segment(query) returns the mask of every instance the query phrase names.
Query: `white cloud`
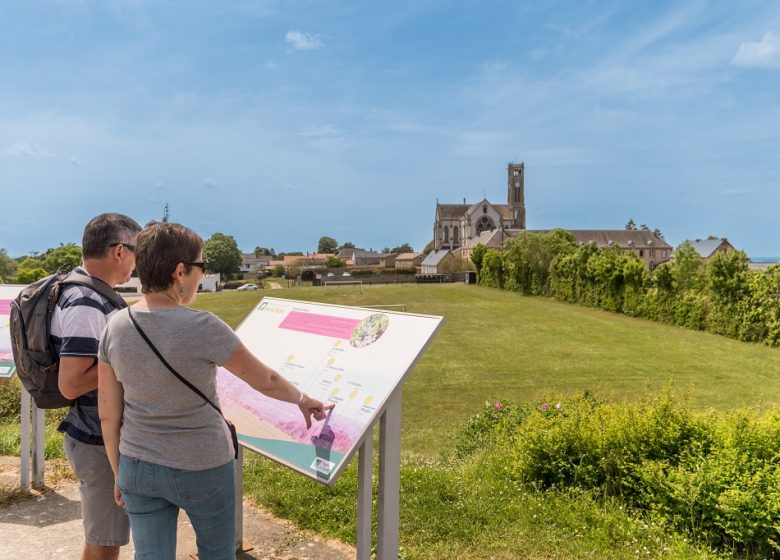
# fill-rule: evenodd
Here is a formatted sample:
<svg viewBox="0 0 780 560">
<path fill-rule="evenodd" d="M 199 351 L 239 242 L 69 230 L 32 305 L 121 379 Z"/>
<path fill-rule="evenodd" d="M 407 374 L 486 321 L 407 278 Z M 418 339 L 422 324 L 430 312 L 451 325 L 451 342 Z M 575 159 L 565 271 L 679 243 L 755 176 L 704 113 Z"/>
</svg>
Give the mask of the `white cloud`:
<svg viewBox="0 0 780 560">
<path fill-rule="evenodd" d="M 285 37 L 285 41 L 296 50 L 314 50 L 318 49 L 323 45 L 319 35 L 313 35 L 308 33 L 297 31 L 289 31 Z"/>
<path fill-rule="evenodd" d="M 218 189 L 218 186 L 214 180 L 210 179 L 207 179 L 202 182 L 203 186 L 207 189 L 214 190 Z"/>
<path fill-rule="evenodd" d="M 757 190 L 750 188 L 736 187 L 734 188 L 728 188 L 724 190 L 722 194 L 725 196 L 730 197 L 746 196 L 747 195 L 754 194 Z"/>
<path fill-rule="evenodd" d="M 162 182 L 157 182 L 155 185 L 155 189 L 158 190 L 164 190 L 167 188 L 165 184 Z"/>
<path fill-rule="evenodd" d="M 770 30 L 759 42 L 743 42 L 739 47 L 733 59 L 734 64 L 741 67 L 770 68 L 780 68 L 780 39 Z"/>
<path fill-rule="evenodd" d="M 36 142 L 28 142 L 24 140 L 20 140 L 8 147 L 5 151 L 5 155 L 19 158 L 28 157 L 39 158 L 52 156 L 52 154 L 46 150 Z"/>
<path fill-rule="evenodd" d="M 299 133 L 300 136 L 307 137 L 332 137 L 339 136 L 341 133 L 339 129 L 330 124 L 325 124 L 325 125 L 314 127 L 309 128 Z"/>
<path fill-rule="evenodd" d="M 75 157 L 70 157 L 69 160 L 70 164 L 74 166 L 82 166 L 83 164 L 83 162 L 77 158 Z"/>
</svg>

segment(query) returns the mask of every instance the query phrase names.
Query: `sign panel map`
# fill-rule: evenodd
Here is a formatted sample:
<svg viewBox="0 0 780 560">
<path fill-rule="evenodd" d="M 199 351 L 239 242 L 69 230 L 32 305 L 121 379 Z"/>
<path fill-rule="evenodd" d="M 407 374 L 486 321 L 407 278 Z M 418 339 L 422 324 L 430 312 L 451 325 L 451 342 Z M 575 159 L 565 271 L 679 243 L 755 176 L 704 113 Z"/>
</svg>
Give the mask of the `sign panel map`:
<svg viewBox="0 0 780 560">
<path fill-rule="evenodd" d="M 336 405 L 323 422 L 315 422 L 308 430 L 298 406 L 264 396 L 221 367 L 216 378 L 222 412 L 236 424 L 240 442 L 246 447 L 327 485 L 334 483 L 381 411 L 384 404 L 423 353 L 443 322 L 442 317 L 297 301 L 266 297 L 255 308 L 236 331 L 244 344 L 262 361 L 282 374 L 300 389 L 312 397 Z"/>
</svg>

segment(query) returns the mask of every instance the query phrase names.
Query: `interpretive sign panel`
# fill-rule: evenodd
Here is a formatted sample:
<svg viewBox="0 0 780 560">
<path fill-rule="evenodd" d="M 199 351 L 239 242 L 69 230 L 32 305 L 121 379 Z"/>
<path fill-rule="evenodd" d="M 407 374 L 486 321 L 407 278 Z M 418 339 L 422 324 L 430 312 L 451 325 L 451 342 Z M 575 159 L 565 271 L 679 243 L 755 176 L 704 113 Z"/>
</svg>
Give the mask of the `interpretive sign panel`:
<svg viewBox="0 0 780 560">
<path fill-rule="evenodd" d="M 241 444 L 327 485 L 335 482 L 382 409 L 383 405 L 419 358 L 443 322 L 443 317 L 410 314 L 265 297 L 236 331 L 245 345 L 266 364 L 283 374 L 301 390 L 313 397 L 336 405 L 324 422 L 316 422 L 308 430 L 297 406 L 265 397 L 231 374 L 221 369 L 216 379 L 223 413 L 235 423 Z"/>
<path fill-rule="evenodd" d="M 12 354 L 9 322 L 11 302 L 18 294 L 24 286 L 0 285 L 0 379 L 5 378 L 11 378 L 15 372 L 15 367 Z"/>
</svg>

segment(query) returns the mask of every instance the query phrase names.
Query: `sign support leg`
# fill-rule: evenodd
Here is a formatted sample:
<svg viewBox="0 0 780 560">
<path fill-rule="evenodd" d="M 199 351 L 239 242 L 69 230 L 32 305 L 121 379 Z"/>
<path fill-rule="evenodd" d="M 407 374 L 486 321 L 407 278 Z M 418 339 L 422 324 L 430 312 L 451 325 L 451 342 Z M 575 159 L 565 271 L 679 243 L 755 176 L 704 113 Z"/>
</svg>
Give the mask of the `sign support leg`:
<svg viewBox="0 0 780 560">
<path fill-rule="evenodd" d="M 380 422 L 379 461 L 378 518 L 378 529 L 377 556 L 378 560 L 397 560 L 399 547 L 400 503 L 400 458 L 402 402 L 401 386 L 399 386 L 388 401 Z"/>
<path fill-rule="evenodd" d="M 358 486 L 357 531 L 357 560 L 370 560 L 371 556 L 372 537 L 371 530 L 373 509 L 372 505 L 373 497 L 373 430 L 368 431 L 359 449 L 358 466 L 359 477 Z"/>
<path fill-rule="evenodd" d="M 243 446 L 238 445 L 238 458 L 234 461 L 235 471 L 235 532 L 236 548 L 237 552 L 246 552 L 253 549 L 249 542 L 244 540 L 243 525 L 243 473 L 244 453 Z"/>
<path fill-rule="evenodd" d="M 31 420 L 31 398 L 28 392 L 23 387 L 21 390 L 21 433 L 20 466 L 21 476 L 20 485 L 22 490 L 26 491 L 30 489 L 30 442 Z"/>
<path fill-rule="evenodd" d="M 44 487 L 45 444 L 45 409 L 39 409 L 33 402 L 32 407 L 32 427 L 33 431 L 32 448 L 32 482 L 33 488 L 40 489 Z"/>
</svg>

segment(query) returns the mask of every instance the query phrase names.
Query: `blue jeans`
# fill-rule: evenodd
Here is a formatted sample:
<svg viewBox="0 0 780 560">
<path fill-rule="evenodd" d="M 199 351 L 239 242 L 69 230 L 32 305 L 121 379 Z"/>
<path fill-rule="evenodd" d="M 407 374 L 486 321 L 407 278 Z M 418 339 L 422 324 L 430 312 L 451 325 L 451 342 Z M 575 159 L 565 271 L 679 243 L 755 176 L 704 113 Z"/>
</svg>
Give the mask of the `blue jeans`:
<svg viewBox="0 0 780 560">
<path fill-rule="evenodd" d="M 177 518 L 180 508 L 187 513 L 195 532 L 199 558 L 203 560 L 236 560 L 234 465 L 233 461 L 219 467 L 197 471 L 175 469 L 135 459 L 120 457 L 119 471 L 117 483 L 122 495 L 130 522 L 137 560 L 174 560 L 176 555 Z"/>
</svg>

